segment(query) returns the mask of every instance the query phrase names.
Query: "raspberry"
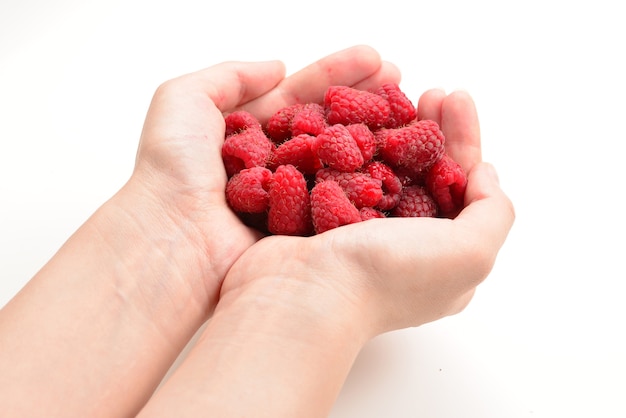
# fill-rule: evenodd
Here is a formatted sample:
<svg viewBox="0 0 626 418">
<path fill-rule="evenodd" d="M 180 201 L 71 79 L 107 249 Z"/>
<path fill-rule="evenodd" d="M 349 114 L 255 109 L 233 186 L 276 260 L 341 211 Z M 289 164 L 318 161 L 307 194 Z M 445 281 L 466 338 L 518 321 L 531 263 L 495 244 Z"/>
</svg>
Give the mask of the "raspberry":
<svg viewBox="0 0 626 418">
<path fill-rule="evenodd" d="M 359 123 L 363 123 L 372 129 L 377 129 L 383 126 L 389 117 L 391 111 L 389 102 L 381 96 L 374 93 L 345 86 L 330 86 L 327 90 L 324 97 L 324 106 L 329 124 L 341 124 L 345 125 Z"/>
<path fill-rule="evenodd" d="M 436 122 L 429 120 L 417 120 L 416 108 L 396 83 L 389 83 L 370 91 L 362 91 L 348 86 L 332 86 L 327 89 L 322 103 L 299 103 L 286 106 L 274 113 L 264 127 L 252 113 L 236 111 L 224 116 L 225 130 L 222 157 L 228 178 L 225 189 L 226 201 L 243 223 L 263 233 L 306 236 L 324 232 L 340 226 L 376 218 L 397 217 L 453 217 L 463 208 L 467 178 L 460 165 L 445 153 L 445 138 Z"/>
<path fill-rule="evenodd" d="M 305 105 L 300 103 L 297 103 L 292 105 L 286 106 L 276 112 L 271 116 L 266 125 L 266 131 L 268 135 L 274 142 L 279 143 L 292 136 L 291 127 L 291 123 L 294 117 Z"/>
<path fill-rule="evenodd" d="M 355 171 L 363 165 L 364 161 L 360 148 L 348 129 L 344 125 L 338 124 L 326 128 L 322 133 L 317 136 L 317 139 L 313 145 L 313 150 L 324 164 L 329 167 L 340 171 L 349 172 Z"/>
<path fill-rule="evenodd" d="M 425 185 L 425 172 L 415 173 L 412 168 L 400 167 L 395 167 L 394 171 L 396 175 L 400 180 L 403 186 L 407 186 L 416 184 L 419 185 Z"/>
<path fill-rule="evenodd" d="M 348 173 L 340 172 L 336 170 L 326 168 L 318 171 L 316 177 L 316 181 L 333 180 L 339 184 L 350 201 L 358 208 L 375 206 L 382 199 L 383 193 L 381 180 L 372 178 L 369 174 L 358 172 Z"/>
<path fill-rule="evenodd" d="M 451 216 L 463 208 L 464 202 L 464 196 L 467 184 L 467 177 L 461 166 L 445 153 L 442 158 L 428 171 L 426 178 L 426 187 L 437 203 L 443 216 Z"/>
<path fill-rule="evenodd" d="M 371 207 L 364 207 L 359 210 L 359 211 L 362 221 L 378 218 L 385 218 L 386 216 L 384 213 L 378 210 Z"/>
<path fill-rule="evenodd" d="M 295 136 L 306 133 L 314 136 L 319 134 L 329 125 L 326 121 L 324 109 L 322 105 L 315 103 L 308 103 L 303 106 L 293 116 L 290 127 L 292 136 Z"/>
<path fill-rule="evenodd" d="M 319 234 L 340 226 L 355 223 L 361 221 L 361 216 L 358 209 L 353 205 L 343 191 L 340 185 L 336 181 L 328 180 L 316 184 L 310 192 L 312 221 L 314 226 L 315 233 Z"/>
<path fill-rule="evenodd" d="M 392 211 L 392 216 L 403 217 L 435 217 L 437 214 L 437 204 L 425 187 L 415 185 L 404 187 L 401 198 L 397 206 Z"/>
<path fill-rule="evenodd" d="M 390 105 L 390 114 L 388 120 L 384 123 L 384 127 L 389 128 L 399 128 L 413 121 L 417 116 L 417 109 L 400 88 L 398 84 L 393 83 L 389 83 L 381 86 L 375 93 L 386 99 Z"/>
<path fill-rule="evenodd" d="M 445 138 L 436 122 L 429 120 L 415 121 L 403 127 L 390 129 L 381 129 L 375 133 L 376 138 L 381 148 L 380 152 L 383 159 L 392 166 L 409 168 L 416 173 L 427 170 L 441 157 L 444 152 L 444 146 Z"/>
<path fill-rule="evenodd" d="M 264 167 L 270 158 L 274 148 L 273 144 L 261 129 L 249 128 L 231 135 L 226 138 L 222 147 L 222 157 L 226 171 L 229 177 L 245 168 L 250 168 L 256 166 Z"/>
<path fill-rule="evenodd" d="M 308 236 L 312 232 L 310 198 L 306 180 L 301 172 L 300 172 L 292 165 L 280 165 L 276 170 L 270 183 L 269 194 L 268 231 L 273 234 Z"/>
<path fill-rule="evenodd" d="M 364 171 L 368 173 L 372 178 L 381 180 L 382 183 L 383 195 L 376 207 L 381 210 L 389 210 L 395 207 L 400 200 L 403 186 L 400 180 L 391 168 L 382 162 L 374 161 L 364 166 Z"/>
<path fill-rule="evenodd" d="M 225 118 L 225 136 L 227 137 L 233 134 L 240 132 L 249 128 L 258 129 L 262 127 L 260 123 L 256 117 L 250 113 L 246 111 L 241 110 L 228 114 Z"/>
<path fill-rule="evenodd" d="M 277 147 L 273 155 L 272 164 L 275 167 L 280 165 L 291 164 L 304 174 L 315 174 L 323 165 L 317 154 L 312 151 L 313 142 L 317 139 L 309 134 L 301 134 L 288 139 Z"/>
<path fill-rule="evenodd" d="M 270 182 L 272 178 L 272 173 L 269 169 L 262 167 L 253 167 L 251 168 L 242 170 L 230 178 L 226 186 L 226 195 L 227 201 L 231 208 L 237 212 L 250 213 L 261 213 L 267 210 L 269 203 L 269 196 L 268 191 Z"/>
<path fill-rule="evenodd" d="M 358 146 L 361 151 L 364 161 L 366 162 L 371 160 L 376 152 L 377 149 L 376 144 L 376 140 L 373 132 L 364 124 L 352 124 L 345 126 L 355 140 Z"/>
</svg>

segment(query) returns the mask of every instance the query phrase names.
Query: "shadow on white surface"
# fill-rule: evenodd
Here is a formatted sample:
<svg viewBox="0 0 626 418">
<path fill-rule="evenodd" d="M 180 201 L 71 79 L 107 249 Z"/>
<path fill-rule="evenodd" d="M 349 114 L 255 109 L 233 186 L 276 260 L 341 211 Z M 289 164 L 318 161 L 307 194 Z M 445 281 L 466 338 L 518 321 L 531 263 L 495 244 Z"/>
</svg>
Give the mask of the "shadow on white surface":
<svg viewBox="0 0 626 418">
<path fill-rule="evenodd" d="M 398 418 L 419 417 L 443 418 L 462 417 L 522 417 L 534 413 L 514 399 L 512 393 L 507 393 L 507 387 L 498 385 L 497 378 L 474 352 L 474 348 L 454 333 L 455 325 L 444 319 L 442 322 L 417 328 L 388 333 L 371 341 L 359 355 L 331 414 L 332 418 L 356 417 L 369 418 L 394 417 Z"/>
</svg>

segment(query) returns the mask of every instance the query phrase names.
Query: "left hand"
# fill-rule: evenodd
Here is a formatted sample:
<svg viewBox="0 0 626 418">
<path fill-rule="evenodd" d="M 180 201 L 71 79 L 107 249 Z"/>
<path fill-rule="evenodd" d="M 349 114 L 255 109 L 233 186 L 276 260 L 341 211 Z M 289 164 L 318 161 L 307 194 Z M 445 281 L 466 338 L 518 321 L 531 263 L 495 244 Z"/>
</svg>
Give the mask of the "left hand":
<svg viewBox="0 0 626 418">
<path fill-rule="evenodd" d="M 472 99 L 465 93 L 457 92 L 447 95 L 437 89 L 423 94 L 418 103 L 418 118 L 437 120 L 446 136 L 447 151 L 468 173 L 465 207 L 454 219 L 430 218 L 401 218 L 375 219 L 339 227 L 311 237 L 275 236 L 265 237 L 247 249 L 230 268 L 222 285 L 220 299 L 214 314 L 189 356 L 144 411 L 148 416 L 187 413 L 194 416 L 208 410 L 219 416 L 327 416 L 358 352 L 369 339 L 387 331 L 416 326 L 458 313 L 470 302 L 476 288 L 489 273 L 513 223 L 515 215 L 512 203 L 501 189 L 494 167 L 482 161 L 478 118 Z"/>
<path fill-rule="evenodd" d="M 377 52 L 367 47 L 353 47 L 331 55 L 286 78 L 284 65 L 279 61 L 253 63 L 227 62 L 165 82 L 155 93 L 144 124 L 134 170 L 128 182 L 68 239 L 54 256 L 0 312 L 0 389 L 3 413 L 12 416 L 134 416 L 148 400 L 180 351 L 214 311 L 225 275 L 240 256 L 261 238 L 260 234 L 244 225 L 228 206 L 225 199 L 226 174 L 220 155 L 225 133 L 224 114 L 240 108 L 249 108 L 265 119 L 274 111 L 293 102 L 319 100 L 329 84 L 344 84 L 365 87 L 400 79 L 396 67 L 383 62 Z"/>
<path fill-rule="evenodd" d="M 166 82 L 157 90 L 149 110 L 141 138 L 135 171 L 126 188 L 133 191 L 132 195 L 154 203 L 150 208 L 150 216 L 146 218 L 146 230 L 157 227 L 173 234 L 183 234 L 183 240 L 192 245 L 175 250 L 173 254 L 183 266 L 194 266 L 184 276 L 188 282 L 178 284 L 175 288 L 188 287 L 195 290 L 195 295 L 208 295 L 207 311 L 211 311 L 217 301 L 220 286 L 228 270 L 241 254 L 261 237 L 256 231 L 244 226 L 226 203 L 224 192 L 227 179 L 221 159 L 221 148 L 224 138 L 224 115 L 241 108 L 253 112 L 263 124 L 279 108 L 298 102 L 321 101 L 327 86 L 337 84 L 349 85 L 359 88 L 373 88 L 385 82 L 399 82 L 399 73 L 393 65 L 381 61 L 379 56 L 373 49 L 366 47 L 353 47 L 328 56 L 284 79 L 284 65 L 277 61 L 256 63 L 228 62 Z M 135 217 L 141 222 L 146 214 L 142 212 Z M 131 210 L 135 205 L 131 201 L 124 204 Z"/>
</svg>

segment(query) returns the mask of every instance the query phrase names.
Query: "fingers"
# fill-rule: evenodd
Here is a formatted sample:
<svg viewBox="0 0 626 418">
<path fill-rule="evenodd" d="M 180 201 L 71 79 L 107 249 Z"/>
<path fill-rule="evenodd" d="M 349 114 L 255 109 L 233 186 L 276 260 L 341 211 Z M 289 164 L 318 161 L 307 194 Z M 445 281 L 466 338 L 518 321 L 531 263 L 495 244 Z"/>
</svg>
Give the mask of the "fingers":
<svg viewBox="0 0 626 418">
<path fill-rule="evenodd" d="M 401 74 L 399 69 L 393 64 L 386 61 L 382 61 L 380 69 L 366 78 L 352 85 L 355 88 L 362 90 L 374 90 L 386 83 L 395 83 L 399 84 L 401 79 Z"/>
<path fill-rule="evenodd" d="M 470 171 L 474 165 L 482 160 L 480 130 L 478 117 L 475 105 L 472 98 L 466 92 L 460 91 L 455 91 L 443 99 L 441 109 L 441 121 L 440 126 L 446 138 L 445 148 L 447 153 L 462 166 L 466 173 Z"/>
<path fill-rule="evenodd" d="M 440 89 L 432 89 L 423 93 L 418 100 L 417 109 L 417 116 L 418 120 L 432 120 L 441 125 L 441 120 L 442 106 L 443 102 L 446 97 L 446 93 Z"/>
<path fill-rule="evenodd" d="M 285 77 L 285 65 L 279 61 L 268 61 L 264 62 L 226 62 L 189 75 L 189 82 L 195 85 L 195 88 L 200 88 L 213 101 L 220 111 L 227 112 L 239 106 L 264 94 L 276 86 Z"/>
<path fill-rule="evenodd" d="M 480 239 L 481 245 L 490 246 L 488 253 L 495 255 L 503 244 L 514 222 L 515 216 L 515 211 L 512 203 L 499 186 L 498 176 L 494 168 L 491 164 L 483 162 L 475 165 L 469 174 L 465 198 L 466 208 L 453 220 L 458 226 L 472 229 L 472 235 Z"/>
<path fill-rule="evenodd" d="M 369 46 L 356 46 L 329 55 L 287 77 L 269 94 L 244 106 L 245 109 L 253 113 L 264 123 L 277 109 L 294 103 L 321 102 L 328 85 L 347 85 L 362 89 L 367 89 L 377 87 L 384 82 L 400 82 L 400 72 L 394 65 L 382 61 L 378 53 Z"/>
<path fill-rule="evenodd" d="M 215 129 L 220 122 L 205 117 L 216 109 L 223 113 L 228 113 L 234 110 L 243 109 L 252 112 L 263 124 L 277 109 L 293 103 L 321 102 L 328 85 L 349 85 L 361 89 L 374 89 L 385 82 L 400 82 L 400 72 L 397 67 L 390 63 L 382 61 L 378 53 L 371 47 L 359 45 L 329 55 L 285 78 L 285 65 L 279 61 L 272 61 L 252 63 L 236 62 L 226 62 L 169 81 L 160 86 L 153 99 L 146 122 L 146 127 L 151 128 L 154 124 L 162 134 L 163 128 L 174 127 L 180 132 L 206 132 L 206 129 Z"/>
<path fill-rule="evenodd" d="M 456 91 L 447 96 L 442 89 L 432 89 L 423 93 L 418 102 L 417 108 L 418 112 L 418 119 L 429 119 L 438 123 L 446 138 L 445 148 L 447 153 L 462 166 L 466 173 L 470 171 L 474 165 L 482 160 L 479 121 L 475 105 L 472 99 L 466 92 Z"/>
<path fill-rule="evenodd" d="M 265 93 L 277 85 L 283 79 L 285 72 L 284 64 L 279 61 L 269 61 L 254 63 L 228 62 L 216 65 L 203 70 L 173 79 L 162 84 L 154 95 L 144 126 L 144 134 L 158 133 L 159 137 L 168 137 L 184 135 L 188 137 L 208 135 L 212 130 L 222 127 L 222 112 L 226 112 Z"/>
</svg>

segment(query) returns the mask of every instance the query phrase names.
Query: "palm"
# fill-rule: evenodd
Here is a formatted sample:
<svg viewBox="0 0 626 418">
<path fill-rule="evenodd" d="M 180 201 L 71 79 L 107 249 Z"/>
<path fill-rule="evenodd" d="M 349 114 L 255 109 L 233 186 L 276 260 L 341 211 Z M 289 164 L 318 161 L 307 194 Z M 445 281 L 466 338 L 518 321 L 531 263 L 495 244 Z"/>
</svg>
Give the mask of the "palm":
<svg viewBox="0 0 626 418">
<path fill-rule="evenodd" d="M 261 237 L 256 231 L 243 225 L 226 204 L 224 191 L 227 178 L 221 158 L 221 148 L 224 137 L 224 115 L 238 109 L 247 109 L 264 121 L 275 111 L 284 106 L 296 102 L 319 101 L 329 84 L 339 84 L 372 87 L 384 82 L 398 82 L 399 75 L 395 67 L 383 64 L 373 50 L 363 47 L 356 47 L 329 56 L 285 79 L 284 68 L 280 62 L 254 63 L 225 63 L 162 84 L 155 95 L 146 119 L 140 143 L 134 179 L 161 203 L 167 216 L 197 249 L 198 254 L 193 260 L 199 259 L 205 281 L 209 281 L 213 287 L 208 291 L 215 297 L 221 281 L 230 267 L 241 254 Z"/>
<path fill-rule="evenodd" d="M 382 308 L 371 312 L 392 312 L 391 317 L 371 319 L 386 322 L 379 324 L 379 329 L 385 329 L 389 323 L 402 327 L 421 324 L 461 309 L 469 300 L 476 282 L 467 282 L 455 288 L 441 285 L 442 280 L 454 284 L 458 270 L 450 267 L 464 264 L 471 248 L 460 247 L 456 254 L 449 255 L 450 241 L 455 239 L 455 229 L 462 220 L 423 218 L 393 218 L 372 220 L 338 228 L 309 238 L 280 236 L 268 237 L 259 241 L 241 256 L 233 267 L 222 288 L 222 296 L 234 290 L 245 289 L 258 278 L 289 277 L 299 281 L 300 285 L 323 288 L 338 295 L 347 295 L 346 302 L 360 299 L 365 291 L 375 293 Z M 469 171 L 480 161 L 480 139 L 478 121 L 473 103 L 467 94 L 457 93 L 447 96 L 441 91 L 433 90 L 425 93 L 420 99 L 418 107 L 418 118 L 437 120 L 446 136 L 446 150 Z M 309 269 L 312 274 L 302 274 Z M 477 272 L 478 278 L 484 273 Z"/>
</svg>

